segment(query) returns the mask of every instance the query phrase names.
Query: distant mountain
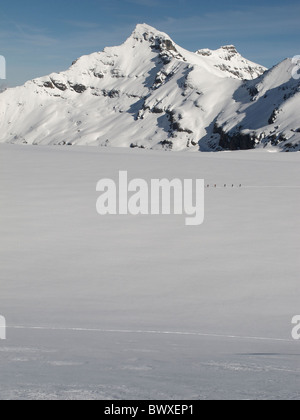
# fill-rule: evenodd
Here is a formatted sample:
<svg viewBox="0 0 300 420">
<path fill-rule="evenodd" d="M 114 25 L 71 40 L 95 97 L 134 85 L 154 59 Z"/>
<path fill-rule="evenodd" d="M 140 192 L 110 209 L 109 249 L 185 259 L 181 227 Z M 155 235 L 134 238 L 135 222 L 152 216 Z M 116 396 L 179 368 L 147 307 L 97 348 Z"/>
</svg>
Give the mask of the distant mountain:
<svg viewBox="0 0 300 420">
<path fill-rule="evenodd" d="M 72 64 L 69 70 L 30 81 L 23 86 L 7 90 L 0 94 L 0 142 L 53 145 L 83 145 L 149 148 L 153 149 L 209 151 L 248 149 L 259 147 L 268 147 L 286 151 L 300 151 L 300 124 L 298 111 L 300 106 L 300 81 L 292 79 L 292 60 L 286 60 L 267 72 L 263 67 L 244 59 L 233 46 L 226 46 L 214 51 L 208 49 L 190 52 L 175 44 L 169 36 L 147 25 L 138 25 L 132 34 L 123 45 L 82 57 Z"/>
<path fill-rule="evenodd" d="M 207 61 L 213 66 L 220 69 L 225 72 L 229 76 L 233 76 L 242 80 L 254 79 L 258 77 L 264 73 L 267 69 L 248 60 L 241 56 L 233 45 L 226 45 L 215 51 L 207 49 L 199 50 L 195 53 L 201 56 L 206 57 Z"/>
</svg>

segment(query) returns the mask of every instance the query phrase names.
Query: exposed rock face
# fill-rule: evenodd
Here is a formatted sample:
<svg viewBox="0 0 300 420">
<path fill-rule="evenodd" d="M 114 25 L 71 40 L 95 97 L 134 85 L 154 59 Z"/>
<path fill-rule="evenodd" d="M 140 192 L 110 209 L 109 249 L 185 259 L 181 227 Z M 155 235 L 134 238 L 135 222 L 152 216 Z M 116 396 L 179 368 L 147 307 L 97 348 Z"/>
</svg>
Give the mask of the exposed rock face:
<svg viewBox="0 0 300 420">
<path fill-rule="evenodd" d="M 206 49 L 193 53 L 181 48 L 167 35 L 147 25 L 138 25 L 129 39 L 119 47 L 106 48 L 103 52 L 81 57 L 73 63 L 69 70 L 30 81 L 23 86 L 5 91 L 0 96 L 0 142 L 31 144 L 87 145 L 178 150 L 211 151 L 249 149 L 260 146 L 273 147 L 286 151 L 296 151 L 300 149 L 300 133 L 298 111 L 300 104 L 300 81 L 292 78 L 292 60 L 286 60 L 269 71 L 262 67 L 243 58 L 232 45 L 225 46 L 215 51 Z"/>
<path fill-rule="evenodd" d="M 61 91 L 66 91 L 68 87 L 63 83 L 60 82 L 53 79 L 51 79 L 51 82 L 45 82 L 44 85 L 46 87 L 51 87 L 51 85 L 53 85 L 58 89 Z"/>
<path fill-rule="evenodd" d="M 81 84 L 75 84 L 71 83 L 69 84 L 72 89 L 76 92 L 80 94 L 81 93 L 85 92 L 87 89 L 87 87 Z"/>
<path fill-rule="evenodd" d="M 225 150 L 247 150 L 255 148 L 256 141 L 254 133 L 250 134 L 245 134 L 241 132 L 238 132 L 230 134 L 223 131 L 222 128 L 215 124 L 214 129 L 214 133 L 220 135 L 219 146 Z"/>
</svg>

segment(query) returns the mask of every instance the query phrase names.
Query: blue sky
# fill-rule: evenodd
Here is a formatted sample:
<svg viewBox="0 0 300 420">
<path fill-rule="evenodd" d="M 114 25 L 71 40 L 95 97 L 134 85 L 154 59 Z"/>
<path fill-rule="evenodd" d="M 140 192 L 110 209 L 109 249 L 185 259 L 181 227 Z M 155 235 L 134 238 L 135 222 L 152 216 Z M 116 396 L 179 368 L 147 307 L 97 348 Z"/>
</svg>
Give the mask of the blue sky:
<svg viewBox="0 0 300 420">
<path fill-rule="evenodd" d="M 253 0 L 246 2 L 231 0 L 210 0 L 205 2 L 197 0 L 54 0 L 47 2 L 43 0 L 0 0 L 0 55 L 5 55 L 7 62 L 7 83 L 10 87 L 30 79 L 68 68 L 74 59 L 82 55 L 101 50 L 106 46 L 117 45 L 123 42 L 130 34 L 137 23 L 147 23 L 169 34 L 175 42 L 190 50 L 205 48 L 214 49 L 226 44 L 234 44 L 245 57 L 269 67 L 285 58 L 300 54 L 300 1 L 262 1 Z"/>
</svg>

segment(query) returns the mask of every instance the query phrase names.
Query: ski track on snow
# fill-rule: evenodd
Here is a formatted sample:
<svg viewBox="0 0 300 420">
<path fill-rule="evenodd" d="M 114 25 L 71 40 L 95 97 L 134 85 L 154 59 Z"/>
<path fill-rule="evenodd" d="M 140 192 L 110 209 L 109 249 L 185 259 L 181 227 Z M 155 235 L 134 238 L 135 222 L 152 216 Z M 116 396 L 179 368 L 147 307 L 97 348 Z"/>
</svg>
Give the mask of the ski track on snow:
<svg viewBox="0 0 300 420">
<path fill-rule="evenodd" d="M 169 331 L 163 331 L 141 330 L 121 330 L 89 328 L 69 327 L 53 327 L 31 326 L 9 326 L 8 329 L 19 330 L 32 330 L 51 331 L 86 332 L 104 333 L 131 334 L 137 334 L 160 335 L 166 335 L 189 336 L 200 337 L 221 338 L 243 340 L 270 341 L 283 342 L 287 342 L 291 343 L 295 340 L 288 339 L 268 337 L 243 336 L 237 335 L 230 335 L 214 334 L 195 332 Z"/>
</svg>

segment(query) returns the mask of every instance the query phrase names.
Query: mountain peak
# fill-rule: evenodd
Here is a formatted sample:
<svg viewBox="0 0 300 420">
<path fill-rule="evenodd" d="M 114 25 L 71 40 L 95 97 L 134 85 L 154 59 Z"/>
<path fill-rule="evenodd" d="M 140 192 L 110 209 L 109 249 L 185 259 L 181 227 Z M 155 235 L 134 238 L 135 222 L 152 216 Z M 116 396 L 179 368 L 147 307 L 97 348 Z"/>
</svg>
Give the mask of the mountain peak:
<svg viewBox="0 0 300 420">
<path fill-rule="evenodd" d="M 205 49 L 201 49 L 197 51 L 196 50 L 196 54 L 205 56 L 209 56 L 213 55 L 217 53 L 218 55 L 223 54 L 221 55 L 231 56 L 240 55 L 235 46 L 233 45 L 224 45 L 226 46 L 221 46 L 219 49 L 215 50 Z"/>
<path fill-rule="evenodd" d="M 233 53 L 238 53 L 238 52 L 235 46 L 233 45 L 224 45 L 226 46 L 222 46 L 221 49 L 232 52 Z"/>
<path fill-rule="evenodd" d="M 140 32 L 159 32 L 158 30 L 150 25 L 145 23 L 140 23 L 142 24 L 137 24 L 135 28 L 135 31 Z"/>
<path fill-rule="evenodd" d="M 170 38 L 166 33 L 162 32 L 151 26 L 145 23 L 141 24 L 138 24 L 135 28 L 131 36 L 131 38 L 133 38 L 139 40 L 146 40 L 146 41 L 150 40 L 154 38 L 159 38 L 170 39 Z"/>
<path fill-rule="evenodd" d="M 228 74 L 240 79 L 254 79 L 258 77 L 264 73 L 267 69 L 262 66 L 252 62 L 246 59 L 239 53 L 234 45 L 225 45 L 216 50 L 204 49 L 198 50 L 196 54 L 203 57 L 208 61 L 209 61 L 216 67 L 222 70 Z"/>
</svg>

